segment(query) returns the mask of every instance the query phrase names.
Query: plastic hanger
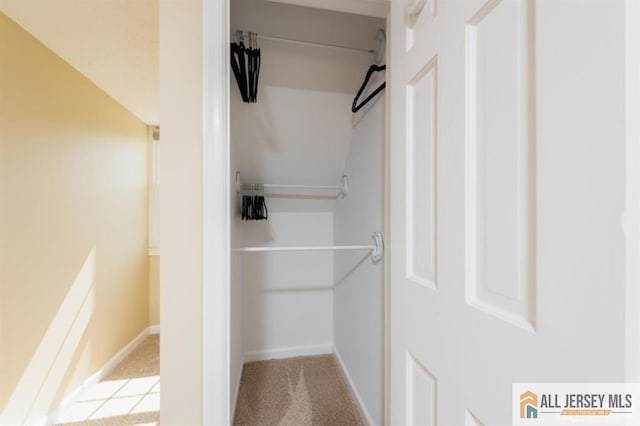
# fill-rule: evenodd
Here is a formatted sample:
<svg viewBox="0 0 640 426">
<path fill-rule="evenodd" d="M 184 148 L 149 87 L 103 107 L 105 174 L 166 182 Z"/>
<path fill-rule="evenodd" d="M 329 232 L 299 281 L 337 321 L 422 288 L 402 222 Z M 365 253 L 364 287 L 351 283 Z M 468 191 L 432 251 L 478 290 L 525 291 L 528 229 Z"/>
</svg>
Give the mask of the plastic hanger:
<svg viewBox="0 0 640 426">
<path fill-rule="evenodd" d="M 253 33 L 249 31 L 249 46 L 246 52 L 247 56 L 248 66 L 248 94 L 249 102 L 254 102 L 254 90 L 255 78 L 254 80 L 255 73 L 254 66 L 255 62 L 254 59 L 255 53 L 253 39 Z"/>
<path fill-rule="evenodd" d="M 374 64 L 370 66 L 365 78 L 353 101 L 352 108 L 352 112 L 354 113 L 358 111 L 365 105 L 369 102 L 380 92 L 386 87 L 386 82 L 384 82 L 379 86 L 370 94 L 358 105 L 358 101 L 369 81 L 371 76 L 374 72 L 378 72 L 382 71 L 386 69 L 386 65 L 376 65 Z"/>
<path fill-rule="evenodd" d="M 245 52 L 246 50 L 243 42 L 244 38 L 242 31 L 237 32 L 238 43 L 233 42 L 230 49 L 231 55 L 231 66 L 241 94 L 242 100 L 245 102 L 249 102 L 249 98 L 247 84 L 247 73 L 245 59 Z"/>
<path fill-rule="evenodd" d="M 254 39 L 254 52 L 253 56 L 254 70 L 253 76 L 254 84 L 254 90 L 252 96 L 253 102 L 257 102 L 257 98 L 259 83 L 259 79 L 261 60 L 261 51 L 258 46 L 257 33 L 253 33 Z"/>
<path fill-rule="evenodd" d="M 248 94 L 249 102 L 256 102 L 257 98 L 259 74 L 260 68 L 260 49 L 258 48 L 257 33 L 249 32 L 249 48 L 247 51 L 249 73 L 248 77 L 249 87 L 249 92 Z"/>
</svg>

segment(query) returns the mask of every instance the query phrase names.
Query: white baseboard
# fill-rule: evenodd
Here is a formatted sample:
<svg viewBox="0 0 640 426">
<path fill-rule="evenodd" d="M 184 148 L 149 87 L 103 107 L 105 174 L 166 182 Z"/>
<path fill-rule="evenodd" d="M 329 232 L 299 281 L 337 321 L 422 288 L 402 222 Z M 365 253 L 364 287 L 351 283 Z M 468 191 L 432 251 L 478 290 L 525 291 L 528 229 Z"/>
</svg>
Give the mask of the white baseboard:
<svg viewBox="0 0 640 426">
<path fill-rule="evenodd" d="M 105 377 L 112 372 L 119 363 L 137 347 L 149 334 L 159 334 L 159 326 L 153 326 L 144 330 L 132 340 L 109 360 L 96 372 L 88 378 L 77 388 L 65 396 L 60 403 L 40 424 L 50 425 L 54 424 L 61 413 L 75 403 L 82 394 L 92 386 L 100 382 Z M 157 332 L 154 331 L 153 327 L 157 327 Z"/>
<path fill-rule="evenodd" d="M 244 362 L 249 362 L 276 359 L 280 359 L 301 356 L 319 355 L 326 354 L 331 354 L 333 350 L 333 344 L 323 344 L 325 345 L 302 346 L 278 349 L 255 351 L 249 351 L 244 353 Z"/>
<path fill-rule="evenodd" d="M 149 328 L 149 334 L 151 335 L 160 334 L 160 325 L 151 325 Z"/>
<path fill-rule="evenodd" d="M 366 422 L 369 426 L 374 426 L 375 424 L 366 406 L 353 381 L 339 352 L 334 345 L 333 351 L 338 361 L 340 367 L 352 394 L 355 396 L 357 403 L 364 418 Z"/>
</svg>

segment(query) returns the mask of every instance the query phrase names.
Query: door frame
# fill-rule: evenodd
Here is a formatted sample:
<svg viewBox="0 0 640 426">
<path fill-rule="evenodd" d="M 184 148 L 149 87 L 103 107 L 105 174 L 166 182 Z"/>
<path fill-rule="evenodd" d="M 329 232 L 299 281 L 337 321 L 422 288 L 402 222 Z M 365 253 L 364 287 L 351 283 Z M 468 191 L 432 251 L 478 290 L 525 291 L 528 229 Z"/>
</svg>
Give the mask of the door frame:
<svg viewBox="0 0 640 426">
<path fill-rule="evenodd" d="M 202 0 L 203 58 L 202 64 L 203 78 L 203 206 L 203 257 L 212 261 L 203 265 L 202 369 L 203 373 L 202 392 L 202 424 L 230 424 L 234 414 L 230 409 L 234 406 L 230 384 L 230 341 L 231 333 L 230 310 L 230 203 L 231 178 L 229 172 L 230 139 L 229 130 L 230 117 L 229 102 L 229 75 L 228 71 L 230 10 L 229 0 Z M 384 402 L 383 417 L 385 424 L 389 424 L 389 294 L 390 288 L 389 269 L 386 265 L 384 276 L 384 335 L 383 360 L 384 364 L 383 379 Z M 390 146 L 389 127 L 389 97 L 385 96 L 385 111 L 384 216 L 384 233 L 389 236 L 389 150 Z M 389 264 L 388 254 L 385 250 L 385 265 Z M 386 19 L 386 30 L 389 31 L 388 13 Z M 387 59 L 390 45 L 387 38 Z"/>
<path fill-rule="evenodd" d="M 233 419 L 230 383 L 230 339 L 231 335 L 230 306 L 230 258 L 231 254 L 230 239 L 230 202 L 231 180 L 229 172 L 230 139 L 229 134 L 229 80 L 228 69 L 229 47 L 229 0 L 202 0 L 202 43 L 203 107 L 202 210 L 203 254 L 202 287 L 202 425 L 231 424 Z"/>
<path fill-rule="evenodd" d="M 204 87 L 203 100 L 204 123 L 203 136 L 203 254 L 212 261 L 203 266 L 202 368 L 203 374 L 202 398 L 207 402 L 202 404 L 202 424 L 229 424 L 233 415 L 229 384 L 230 366 L 230 299 L 229 193 L 231 186 L 229 171 L 229 81 L 227 61 L 228 56 L 229 0 L 202 0 L 203 56 L 202 66 Z M 635 0 L 625 0 L 627 24 L 625 30 L 627 69 L 626 75 L 627 95 L 627 208 L 624 224 L 626 232 L 627 346 L 625 356 L 627 381 L 640 381 L 640 365 L 636 362 L 640 355 L 640 261 L 640 170 L 636 167 L 640 162 L 640 124 L 637 119 L 640 114 L 640 4 Z M 389 424 L 389 355 L 390 341 L 389 294 L 390 286 L 388 249 L 385 254 L 384 301 L 384 422 Z M 389 213 L 389 96 L 386 96 L 385 160 L 384 181 L 385 235 L 390 236 Z M 393 48 L 387 40 L 387 52 Z M 387 32 L 389 35 L 389 20 L 387 16 Z"/>
</svg>

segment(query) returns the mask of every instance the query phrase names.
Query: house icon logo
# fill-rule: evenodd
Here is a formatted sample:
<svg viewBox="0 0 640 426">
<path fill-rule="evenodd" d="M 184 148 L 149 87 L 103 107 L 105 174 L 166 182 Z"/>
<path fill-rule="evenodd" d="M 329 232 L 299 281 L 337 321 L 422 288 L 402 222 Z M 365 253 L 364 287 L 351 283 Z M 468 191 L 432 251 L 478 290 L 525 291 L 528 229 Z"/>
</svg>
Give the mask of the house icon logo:
<svg viewBox="0 0 640 426">
<path fill-rule="evenodd" d="M 520 419 L 538 419 L 538 398 L 537 394 L 531 391 L 526 391 L 520 395 Z"/>
</svg>

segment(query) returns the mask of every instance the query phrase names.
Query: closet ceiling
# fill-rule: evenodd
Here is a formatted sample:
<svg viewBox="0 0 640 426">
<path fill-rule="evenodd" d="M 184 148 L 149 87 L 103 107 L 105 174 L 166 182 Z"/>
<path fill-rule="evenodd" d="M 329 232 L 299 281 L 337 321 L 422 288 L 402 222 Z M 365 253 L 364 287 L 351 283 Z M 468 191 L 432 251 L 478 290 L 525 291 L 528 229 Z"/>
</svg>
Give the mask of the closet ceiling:
<svg viewBox="0 0 640 426">
<path fill-rule="evenodd" d="M 55 0 L 0 0 L 0 11 L 8 16 L 144 122 L 148 124 L 157 124 L 159 120 L 158 33 L 158 0 Z"/>
</svg>

